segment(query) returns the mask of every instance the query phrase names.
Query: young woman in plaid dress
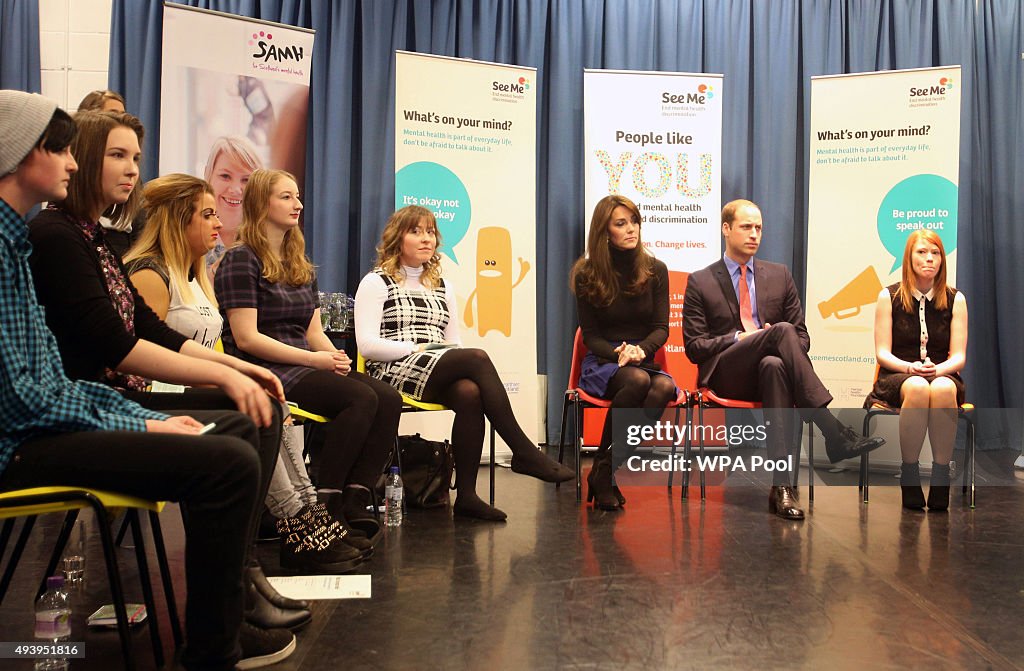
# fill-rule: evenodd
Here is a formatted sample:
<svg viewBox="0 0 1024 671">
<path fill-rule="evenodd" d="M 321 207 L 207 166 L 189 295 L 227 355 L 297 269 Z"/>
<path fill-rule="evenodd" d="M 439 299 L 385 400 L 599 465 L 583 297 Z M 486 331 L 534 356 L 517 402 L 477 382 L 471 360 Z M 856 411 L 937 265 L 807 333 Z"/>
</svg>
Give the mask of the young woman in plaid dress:
<svg viewBox="0 0 1024 671">
<path fill-rule="evenodd" d="M 452 510 L 458 515 L 494 521 L 505 521 L 505 513 L 478 498 L 475 488 L 483 444 L 485 415 L 513 452 L 512 470 L 550 482 L 562 482 L 574 478 L 573 472 L 540 452 L 518 425 L 504 387 L 486 351 L 461 347 L 452 284 L 442 279 L 438 250 L 440 239 L 433 213 L 424 208 L 410 205 L 394 213 L 386 225 L 378 252 L 377 268 L 363 279 L 356 294 L 356 334 L 358 347 L 367 361 L 367 372 L 415 399 L 442 403 L 455 411 L 452 435 L 456 475 L 457 498 Z"/>
</svg>

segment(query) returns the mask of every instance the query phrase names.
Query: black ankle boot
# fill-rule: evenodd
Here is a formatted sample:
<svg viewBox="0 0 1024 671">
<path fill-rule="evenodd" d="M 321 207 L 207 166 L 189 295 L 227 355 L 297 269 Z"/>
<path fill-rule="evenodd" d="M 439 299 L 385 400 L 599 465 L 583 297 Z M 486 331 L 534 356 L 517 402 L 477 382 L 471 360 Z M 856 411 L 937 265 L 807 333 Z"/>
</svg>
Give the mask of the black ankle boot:
<svg viewBox="0 0 1024 671">
<path fill-rule="evenodd" d="M 289 610 L 309 610 L 310 606 L 309 601 L 291 599 L 280 594 L 267 579 L 261 566 L 255 559 L 251 559 L 246 568 L 246 577 L 255 587 L 262 597 L 278 608 Z"/>
<path fill-rule="evenodd" d="M 365 553 L 369 556 L 373 550 L 373 544 L 362 530 L 356 529 L 348 522 L 344 509 L 344 495 L 340 492 L 320 493 L 320 502 L 311 506 L 320 521 L 325 524 L 335 522 L 339 523 L 346 532 L 345 542 Z"/>
<path fill-rule="evenodd" d="M 904 462 L 901 467 L 900 479 L 902 494 L 902 504 L 903 508 L 913 510 L 923 510 L 925 505 L 925 500 L 923 491 L 921 487 L 919 467 L 919 462 L 908 463 Z"/>
<path fill-rule="evenodd" d="M 382 526 L 374 514 L 367 509 L 371 504 L 371 493 L 367 488 L 347 486 L 342 495 L 342 510 L 347 523 L 355 530 L 362 531 L 372 546 L 377 544 L 382 537 Z"/>
<path fill-rule="evenodd" d="M 617 510 L 621 508 L 619 501 L 614 494 L 612 482 L 612 466 L 610 458 L 599 456 L 595 458 L 591 471 L 587 477 L 588 486 L 587 503 L 593 501 L 595 508 L 603 510 Z"/>
<path fill-rule="evenodd" d="M 287 629 L 293 631 L 300 629 L 312 620 L 312 613 L 308 608 L 300 610 L 279 608 L 264 597 L 253 583 L 249 582 L 247 587 L 246 596 L 245 621 L 261 629 Z"/>
<path fill-rule="evenodd" d="M 297 517 L 278 520 L 278 529 L 281 534 L 280 560 L 283 568 L 303 574 L 335 573 L 345 573 L 351 571 L 364 561 L 364 553 L 345 542 L 347 532 L 336 520 L 329 524 L 321 524 L 311 506 L 306 506 Z"/>
<path fill-rule="evenodd" d="M 940 465 L 938 464 L 932 464 L 931 482 L 928 496 L 927 505 L 929 511 L 940 512 L 948 510 L 949 504 L 950 482 L 950 469 L 949 464 Z"/>
</svg>

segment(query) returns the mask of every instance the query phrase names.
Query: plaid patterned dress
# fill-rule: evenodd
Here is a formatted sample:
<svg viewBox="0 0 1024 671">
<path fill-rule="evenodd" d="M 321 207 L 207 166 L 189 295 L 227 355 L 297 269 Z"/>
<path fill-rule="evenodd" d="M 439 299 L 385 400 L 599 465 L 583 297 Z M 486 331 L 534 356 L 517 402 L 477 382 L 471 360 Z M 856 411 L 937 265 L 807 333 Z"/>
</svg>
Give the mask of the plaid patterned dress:
<svg viewBox="0 0 1024 671">
<path fill-rule="evenodd" d="M 387 287 L 387 297 L 383 306 L 380 330 L 380 337 L 390 340 L 413 342 L 417 344 L 443 342 L 450 315 L 444 282 L 432 289 L 406 289 L 385 273 L 377 271 Z M 367 361 L 367 372 L 372 376 L 389 384 L 403 394 L 417 400 L 421 400 L 426 382 L 438 360 L 448 350 L 438 349 L 421 352 L 416 352 L 391 362 Z"/>
</svg>

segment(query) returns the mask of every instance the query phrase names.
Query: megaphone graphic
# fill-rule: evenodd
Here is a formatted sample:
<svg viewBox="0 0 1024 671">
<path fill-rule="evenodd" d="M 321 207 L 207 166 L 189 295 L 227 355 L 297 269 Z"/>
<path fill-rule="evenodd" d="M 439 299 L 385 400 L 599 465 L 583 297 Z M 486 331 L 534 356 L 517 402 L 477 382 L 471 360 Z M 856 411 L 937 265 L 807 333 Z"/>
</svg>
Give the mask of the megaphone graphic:
<svg viewBox="0 0 1024 671">
<path fill-rule="evenodd" d="M 831 298 L 818 304 L 819 311 L 824 320 L 834 315 L 838 320 L 853 317 L 859 314 L 861 306 L 870 304 L 875 302 L 882 288 L 881 283 L 873 266 L 869 266 L 843 287 Z"/>
</svg>

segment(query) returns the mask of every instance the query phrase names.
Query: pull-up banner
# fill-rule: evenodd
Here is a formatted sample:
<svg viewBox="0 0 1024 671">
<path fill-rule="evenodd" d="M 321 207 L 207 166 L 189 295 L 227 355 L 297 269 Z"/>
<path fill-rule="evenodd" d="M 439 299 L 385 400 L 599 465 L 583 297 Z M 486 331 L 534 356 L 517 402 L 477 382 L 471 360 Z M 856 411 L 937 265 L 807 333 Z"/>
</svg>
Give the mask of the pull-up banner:
<svg viewBox="0 0 1024 671">
<path fill-rule="evenodd" d="M 455 286 L 459 303 L 452 316 L 458 319 L 463 345 L 486 349 L 502 378 L 520 426 L 535 442 L 539 434 L 539 387 L 536 340 L 536 114 L 538 95 L 536 70 L 531 68 L 403 52 L 396 52 L 395 167 L 395 208 L 418 204 L 434 212 L 442 239 L 442 275 Z"/>
<path fill-rule="evenodd" d="M 309 30 L 168 3 L 164 7 L 161 79 L 160 173 L 181 172 L 206 178 L 214 188 L 218 214 L 223 222 L 222 241 L 230 245 L 241 221 L 241 194 L 250 173 L 257 168 L 281 168 L 297 175 L 300 191 L 303 187 L 308 101 L 314 34 Z"/>
<path fill-rule="evenodd" d="M 670 277 L 670 334 L 666 349 L 668 363 L 679 387 L 695 387 L 681 373 L 692 369 L 683 352 L 682 327 L 683 298 L 688 275 L 721 257 L 721 220 L 722 75 L 599 70 L 584 70 L 585 165 L 585 203 L 584 240 L 593 210 L 598 201 L 611 193 L 623 194 L 638 204 L 643 218 L 642 239 L 648 251 L 667 264 Z"/>
<path fill-rule="evenodd" d="M 835 407 L 860 407 L 871 388 L 875 369 L 873 326 L 875 307 L 882 288 L 900 281 L 903 253 L 908 235 L 915 229 L 931 229 L 939 235 L 948 256 L 947 282 L 955 287 L 960 130 L 961 70 L 956 66 L 936 68 L 816 77 L 811 82 L 811 105 L 806 323 L 811 334 L 813 366 L 834 397 Z"/>
</svg>

